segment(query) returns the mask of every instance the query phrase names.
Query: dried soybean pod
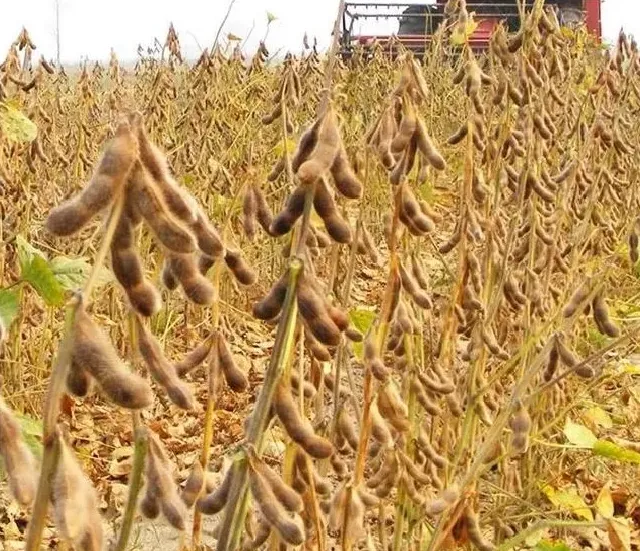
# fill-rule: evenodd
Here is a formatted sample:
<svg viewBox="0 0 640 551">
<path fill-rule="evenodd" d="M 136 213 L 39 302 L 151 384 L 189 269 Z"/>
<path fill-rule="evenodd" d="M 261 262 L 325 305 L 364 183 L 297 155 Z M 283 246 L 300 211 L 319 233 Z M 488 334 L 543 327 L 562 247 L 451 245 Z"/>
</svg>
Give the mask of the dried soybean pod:
<svg viewBox="0 0 640 551">
<path fill-rule="evenodd" d="M 86 397 L 89 393 L 91 391 L 93 379 L 87 371 L 75 362 L 73 360 L 70 364 L 66 380 L 66 386 L 69 393 L 77 397 Z"/>
<path fill-rule="evenodd" d="M 157 184 L 151 179 L 146 169 L 140 162 L 136 162 L 133 167 L 129 179 L 129 195 L 130 199 L 162 245 L 172 252 L 187 254 L 196 251 L 196 240 L 190 230 L 177 219 L 172 214 L 165 203 L 161 193 L 157 188 Z"/>
<path fill-rule="evenodd" d="M 196 221 L 189 226 L 196 238 L 198 249 L 205 255 L 211 258 L 217 258 L 224 253 L 224 245 L 218 232 L 212 224 L 204 212 L 198 207 Z"/>
<path fill-rule="evenodd" d="M 442 254 L 446 254 L 453 250 L 457 246 L 460 241 L 462 236 L 460 224 L 457 224 L 451 237 L 444 243 L 439 247 L 439 252 Z"/>
<path fill-rule="evenodd" d="M 363 335 L 357 329 L 352 327 L 348 327 L 345 331 L 345 337 L 350 340 L 350 341 L 355 343 L 359 343 L 363 341 Z"/>
<path fill-rule="evenodd" d="M 262 517 L 258 523 L 258 526 L 255 532 L 252 536 L 252 539 L 245 542 L 242 547 L 242 551 L 253 551 L 259 549 L 264 545 L 271 534 L 272 530 L 268 522 Z"/>
<path fill-rule="evenodd" d="M 409 144 L 417 128 L 417 117 L 412 102 L 408 99 L 404 97 L 403 106 L 403 115 L 399 126 L 398 131 L 392 140 L 390 145 L 392 154 L 396 155 L 405 150 Z"/>
<path fill-rule="evenodd" d="M 337 427 L 339 431 L 353 451 L 358 451 L 359 436 L 354 422 L 343 404 L 338 417 L 338 423 Z"/>
<path fill-rule="evenodd" d="M 195 399 L 192 392 L 186 383 L 180 380 L 172 364 L 168 361 L 164 355 L 160 345 L 154 337 L 140 320 L 137 316 L 136 319 L 136 328 L 138 340 L 138 349 L 153 379 L 166 390 L 169 398 L 173 403 L 182 409 L 189 410 L 193 409 L 195 405 Z"/>
<path fill-rule="evenodd" d="M 261 475 L 272 491 L 274 495 L 286 510 L 292 513 L 301 513 L 304 507 L 303 502 L 299 494 L 292 488 L 283 481 L 279 474 L 269 467 L 256 453 L 252 448 L 249 448 L 249 455 L 252 468 L 256 470 Z"/>
<path fill-rule="evenodd" d="M 115 136 L 107 145 L 103 154 L 91 179 L 78 195 L 51 210 L 45 224 L 48 231 L 57 236 L 66 236 L 74 234 L 87 224 L 92 218 L 111 204 L 123 187 L 137 156 L 137 145 L 135 137 L 132 133 L 128 123 L 122 122 L 117 128 Z"/>
<path fill-rule="evenodd" d="M 598 293 L 595 297 L 592 303 L 592 308 L 593 316 L 597 326 L 601 333 L 612 338 L 617 338 L 620 334 L 619 328 L 611 321 L 606 304 L 602 295 L 602 293 Z"/>
<path fill-rule="evenodd" d="M 146 475 L 149 492 L 156 497 L 159 507 L 167 521 L 178 530 L 184 530 L 187 508 L 178 494 L 176 485 L 171 472 L 172 466 L 158 437 L 153 432 L 149 432 L 149 447 L 146 459 Z"/>
<path fill-rule="evenodd" d="M 585 281 L 578 287 L 571 297 L 568 304 L 564 307 L 563 312 L 563 316 L 566 318 L 572 317 L 577 310 L 582 307 L 584 302 L 587 298 L 590 292 L 590 281 Z"/>
<path fill-rule="evenodd" d="M 254 317 L 261 320 L 269 320 L 275 318 L 281 311 L 286 295 L 287 288 L 289 280 L 289 273 L 287 270 L 273 285 L 267 294 L 259 301 L 254 304 L 252 310 Z"/>
<path fill-rule="evenodd" d="M 362 185 L 357 176 L 351 167 L 349 161 L 346 151 L 342 143 L 331 167 L 331 171 L 336 187 L 341 194 L 347 198 L 352 199 L 359 199 L 362 194 Z"/>
<path fill-rule="evenodd" d="M 321 119 L 318 119 L 302 134 L 299 140 L 297 148 L 292 158 L 291 165 L 292 163 L 292 169 L 295 173 L 303 162 L 307 159 L 310 154 L 315 147 L 318 139 L 318 130 L 321 123 Z"/>
<path fill-rule="evenodd" d="M 333 452 L 333 446 L 329 440 L 316 434 L 308 420 L 301 416 L 296 405 L 289 389 L 281 382 L 277 386 L 274 398 L 274 409 L 290 437 L 304 449 L 311 456 L 318 459 L 325 459 L 330 457 Z"/>
<path fill-rule="evenodd" d="M 391 106 L 385 110 L 381 118 L 378 133 L 379 142 L 378 140 L 377 150 L 384 168 L 390 169 L 394 167 L 395 161 L 390 149 L 395 129 L 395 123 Z"/>
<path fill-rule="evenodd" d="M 284 209 L 274 217 L 269 229 L 269 234 L 273 236 L 282 236 L 289 232 L 295 223 L 302 214 L 304 209 L 305 198 L 308 190 L 308 186 L 302 184 L 297 186 L 288 198 Z"/>
<path fill-rule="evenodd" d="M 253 192 L 256 204 L 256 214 L 258 222 L 265 232 L 270 233 L 270 227 L 273 221 L 273 213 L 261 189 L 255 184 L 253 186 Z"/>
<path fill-rule="evenodd" d="M 23 506 L 31 504 L 35 498 L 38 478 L 38 468 L 34 456 L 24 441 L 21 428 L 15 416 L 0 396 L 0 455 L 3 461 L 3 466 L 8 478 L 8 483 L 11 493 L 18 503 Z"/>
<path fill-rule="evenodd" d="M 433 168 L 440 171 L 446 169 L 446 162 L 435 146 L 426 129 L 424 121 L 418 117 L 417 122 L 416 137 L 417 135 L 417 146 L 419 150 Z"/>
<path fill-rule="evenodd" d="M 198 499 L 196 506 L 199 511 L 206 515 L 211 515 L 216 514 L 224 508 L 227 502 L 227 499 L 233 478 L 233 468 L 229 467 L 226 472 L 225 475 L 220 484 L 214 491 Z"/>
<path fill-rule="evenodd" d="M 278 160 L 268 175 L 267 180 L 271 182 L 275 181 L 278 177 L 284 170 L 286 166 L 285 157 L 283 156 L 278 159 Z"/>
<path fill-rule="evenodd" d="M 340 330 L 328 313 L 323 301 L 313 288 L 308 282 L 306 277 L 302 277 L 299 283 L 297 290 L 297 302 L 300 310 L 300 314 L 308 326 L 310 331 L 319 342 L 328 346 L 337 346 L 340 340 Z"/>
<path fill-rule="evenodd" d="M 457 145 L 467 136 L 468 132 L 468 123 L 463 123 L 454 134 L 449 137 L 447 141 L 448 145 Z"/>
<path fill-rule="evenodd" d="M 53 516 L 57 529 L 64 540 L 78 548 L 94 551 L 99 551 L 102 547 L 103 534 L 102 529 L 102 521 L 98 507 L 98 500 L 95 490 L 83 471 L 73 452 L 57 433 L 54 438 L 58 438 L 59 458 L 52 482 L 51 493 L 51 500 L 53 507 Z"/>
<path fill-rule="evenodd" d="M 559 356 L 560 360 L 563 364 L 569 368 L 573 368 L 577 366 L 581 361 L 578 359 L 564 342 L 564 340 L 559 334 L 555 339 L 555 347 Z"/>
<path fill-rule="evenodd" d="M 546 382 L 550 381 L 554 376 L 557 370 L 558 363 L 559 359 L 559 354 L 557 348 L 554 344 L 550 351 L 548 361 L 545 370 L 544 374 L 544 378 Z"/>
<path fill-rule="evenodd" d="M 171 213 L 184 223 L 188 225 L 194 222 L 196 218 L 196 212 L 194 208 L 194 200 L 185 190 L 180 187 L 171 174 L 166 157 L 148 138 L 142 124 L 138 120 L 137 129 L 137 134 L 141 161 L 156 184 L 161 193 L 165 203 Z"/>
<path fill-rule="evenodd" d="M 325 178 L 321 177 L 317 180 L 313 201 L 314 208 L 319 216 L 322 218 L 326 229 L 329 234 L 336 242 L 344 244 L 350 243 L 352 238 L 350 228 L 347 222 L 340 216 L 334 199 L 332 196 Z"/>
<path fill-rule="evenodd" d="M 379 389 L 377 399 L 377 406 L 382 416 L 397 430 L 402 433 L 409 429 L 408 411 L 407 406 L 402 399 L 394 382 L 390 380 Z"/>
<path fill-rule="evenodd" d="M 227 248 L 224 259 L 227 266 L 230 269 L 237 281 L 243 285 L 252 285 L 255 281 L 257 277 L 254 271 L 252 270 L 243 257 L 240 250 L 228 249 Z"/>
<path fill-rule="evenodd" d="M 188 298 L 196 304 L 207 305 L 212 303 L 214 298 L 214 289 L 212 284 L 201 272 L 198 268 L 194 255 L 186 254 L 178 254 L 172 253 L 167 256 L 167 261 L 172 272 L 179 281 L 181 286 Z"/>
<path fill-rule="evenodd" d="M 291 517 L 277 499 L 264 477 L 254 469 L 250 469 L 249 476 L 249 481 L 251 492 L 263 516 L 278 533 L 281 538 L 287 543 L 291 545 L 301 545 L 305 538 L 304 529 L 299 517 Z"/>
<path fill-rule="evenodd" d="M 509 426 L 514 433 L 520 434 L 529 432 L 531 428 L 531 419 L 521 400 L 518 400 L 514 409 L 514 413 L 509 422 Z"/>
<path fill-rule="evenodd" d="M 467 533 L 472 544 L 480 551 L 495 551 L 496 547 L 495 545 L 484 538 L 480 525 L 478 516 L 470 504 L 466 504 L 463 516 L 466 523 Z"/>
<path fill-rule="evenodd" d="M 173 291 L 178 287 L 179 283 L 178 281 L 172 272 L 170 267 L 168 263 L 165 258 L 163 265 L 161 275 L 161 279 L 163 284 L 169 291 Z"/>
<path fill-rule="evenodd" d="M 71 356 L 71 360 L 90 373 L 97 382 L 104 393 L 115 403 L 123 407 L 131 409 L 139 409 L 147 407 L 153 402 L 153 396 L 151 390 L 146 381 L 125 367 L 110 342 L 86 312 L 81 305 L 76 311 Z"/>
<path fill-rule="evenodd" d="M 198 459 L 194 462 L 181 494 L 181 498 L 187 507 L 190 508 L 194 505 L 205 485 L 205 480 L 203 467 Z"/>
<path fill-rule="evenodd" d="M 211 335 L 205 339 L 205 340 L 189 353 L 180 361 L 175 363 L 174 366 L 176 372 L 179 377 L 183 376 L 199 366 L 206 360 L 212 348 L 213 341 Z"/>
<path fill-rule="evenodd" d="M 255 238 L 257 213 L 257 203 L 253 187 L 249 185 L 246 188 L 243 199 L 242 215 L 242 222 L 244 231 L 248 239 L 251 241 Z"/>
<path fill-rule="evenodd" d="M 331 168 L 338 153 L 341 142 L 333 109 L 329 106 L 322 118 L 317 135 L 317 140 L 315 146 L 307 158 L 298 168 L 296 174 L 302 183 L 313 183 Z"/>
<path fill-rule="evenodd" d="M 216 338 L 217 344 L 217 351 L 220 362 L 220 366 L 228 386 L 235 392 L 243 392 L 248 386 L 248 379 L 244 373 L 236 364 L 232 354 L 230 351 L 226 341 L 221 333 L 218 333 Z"/>
</svg>

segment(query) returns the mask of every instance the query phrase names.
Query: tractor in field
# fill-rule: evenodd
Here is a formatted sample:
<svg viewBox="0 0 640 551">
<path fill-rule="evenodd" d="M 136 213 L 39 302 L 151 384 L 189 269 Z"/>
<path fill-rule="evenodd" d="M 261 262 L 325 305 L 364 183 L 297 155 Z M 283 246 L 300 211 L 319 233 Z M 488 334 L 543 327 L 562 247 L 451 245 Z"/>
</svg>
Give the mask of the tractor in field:
<svg viewBox="0 0 640 551">
<path fill-rule="evenodd" d="M 446 20 L 445 11 L 446 0 L 432 0 L 431 2 L 415 3 L 358 1 L 346 2 L 341 23 L 341 46 L 343 57 L 349 57 L 357 45 L 365 47 L 378 43 L 387 45 L 392 38 L 419 56 L 426 51 L 431 39 L 438 28 Z M 502 0 L 498 2 L 486 0 L 475 0 L 467 3 L 467 10 L 474 13 L 477 26 L 469 41 L 472 48 L 481 51 L 487 48 L 493 31 L 500 23 L 504 23 L 509 31 L 516 32 L 521 22 L 517 0 Z M 553 0 L 545 3 L 554 8 L 561 24 L 569 26 L 584 24 L 589 31 L 597 37 L 601 37 L 601 0 Z M 524 9 L 531 9 L 532 1 L 527 1 Z"/>
</svg>

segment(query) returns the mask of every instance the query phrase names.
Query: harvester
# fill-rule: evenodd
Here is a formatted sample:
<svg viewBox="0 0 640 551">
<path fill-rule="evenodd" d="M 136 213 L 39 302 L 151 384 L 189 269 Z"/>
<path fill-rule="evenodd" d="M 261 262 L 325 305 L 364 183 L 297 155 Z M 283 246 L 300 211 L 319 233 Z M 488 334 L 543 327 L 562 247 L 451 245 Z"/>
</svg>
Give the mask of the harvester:
<svg viewBox="0 0 640 551">
<path fill-rule="evenodd" d="M 419 56 L 425 53 L 437 28 L 446 21 L 445 8 L 446 0 L 434 0 L 430 2 L 415 3 L 399 2 L 356 1 L 345 3 L 341 24 L 341 49 L 344 57 L 349 57 L 356 47 L 360 46 L 365 48 L 377 44 L 401 44 Z M 469 39 L 469 45 L 475 50 L 482 51 L 488 47 L 490 38 L 494 30 L 499 24 L 504 23 L 509 31 L 517 32 L 520 22 L 520 14 L 518 0 L 503 0 L 496 2 L 485 0 L 475 0 L 466 3 L 468 13 L 473 13 L 477 26 Z M 554 0 L 545 2 L 545 6 L 551 6 L 556 12 L 559 22 L 566 26 L 584 25 L 591 34 L 601 39 L 601 0 Z M 522 3 L 525 10 L 532 8 L 532 1 Z"/>
</svg>

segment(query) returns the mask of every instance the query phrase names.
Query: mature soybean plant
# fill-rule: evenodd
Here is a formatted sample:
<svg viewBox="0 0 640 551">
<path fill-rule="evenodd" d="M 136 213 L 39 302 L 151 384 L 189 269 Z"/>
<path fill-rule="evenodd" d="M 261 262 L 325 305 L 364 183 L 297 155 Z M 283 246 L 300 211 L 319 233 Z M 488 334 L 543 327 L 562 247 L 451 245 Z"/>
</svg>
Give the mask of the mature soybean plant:
<svg viewBox="0 0 640 551">
<path fill-rule="evenodd" d="M 395 42 L 357 51 L 347 62 L 309 48 L 273 66 L 265 43 L 248 63 L 238 48 L 205 50 L 192 67 L 182 59 L 177 32 L 171 27 L 165 43 L 143 50 L 133 71 L 120 66 L 117 57 L 71 76 L 43 59 L 33 63 L 34 42 L 23 30 L 0 68 L 0 182 L 3 250 L 0 259 L 0 332 L 4 398 L 0 402 L 0 450 L 11 496 L 25 512 L 27 550 L 40 549 L 49 513 L 58 538 L 76 549 L 130 549 L 135 529 L 152 521 L 178 531 L 180 549 L 354 549 L 428 550 L 466 548 L 507 550 L 529 544 L 535 534 L 624 548 L 626 520 L 603 512 L 609 486 L 589 490 L 607 457 L 608 477 L 637 489 L 619 461 L 637 462 L 629 426 L 608 416 L 618 407 L 627 414 L 634 397 L 632 370 L 619 367 L 640 327 L 634 321 L 640 230 L 638 211 L 638 133 L 632 119 L 640 107 L 640 64 L 636 44 L 623 35 L 609 52 L 598 47 L 584 32 L 561 29 L 553 11 L 537 1 L 515 36 L 499 27 L 486 53 L 475 53 L 465 41 L 473 22 L 464 1 L 449 1 L 446 26 L 437 33 L 422 63 Z M 82 463 L 75 416 L 107 413 L 133 447 L 126 499 L 104 511 L 102 492 L 112 482 L 98 452 Z M 609 431 L 605 440 L 570 420 L 593 411 L 584 404 L 599 404 L 598 422 Z M 42 441 L 24 430 L 25 416 L 42 418 Z M 43 402 L 28 391 L 42 382 L 48 372 Z M 90 256 L 92 262 L 80 263 L 70 279 L 69 259 Z M 112 428 L 96 426 L 97 439 L 111 437 Z M 565 439 L 579 439 L 579 451 L 566 451 Z M 616 514 L 626 506 L 616 493 Z M 596 518 L 585 500 L 593 498 Z"/>
</svg>

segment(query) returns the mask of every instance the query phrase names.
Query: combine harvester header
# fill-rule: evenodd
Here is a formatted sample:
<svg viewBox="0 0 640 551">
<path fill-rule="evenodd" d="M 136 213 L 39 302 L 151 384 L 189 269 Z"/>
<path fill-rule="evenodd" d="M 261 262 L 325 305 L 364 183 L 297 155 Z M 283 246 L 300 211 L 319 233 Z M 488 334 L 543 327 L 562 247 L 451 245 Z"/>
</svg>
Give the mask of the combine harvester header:
<svg viewBox="0 0 640 551">
<path fill-rule="evenodd" d="M 348 58 L 356 45 L 365 46 L 377 43 L 387 43 L 392 37 L 419 56 L 425 52 L 434 33 L 445 19 L 445 0 L 439 0 L 428 3 L 374 2 L 353 1 L 345 3 L 341 26 L 341 43 L 343 56 Z M 483 50 L 487 48 L 492 34 L 497 25 L 504 22 L 509 30 L 514 32 L 518 30 L 520 18 L 517 0 L 503 0 L 499 2 L 478 0 L 466 3 L 469 13 L 474 12 L 477 27 L 468 41 L 474 50 Z M 601 39 L 601 0 L 555 0 L 544 4 L 554 7 L 561 23 L 568 26 L 584 24 L 590 33 Z M 396 24 L 396 30 L 382 34 L 361 34 L 361 30 L 373 26 L 382 22 Z M 525 8 L 531 8 L 532 2 L 527 2 Z"/>
</svg>

